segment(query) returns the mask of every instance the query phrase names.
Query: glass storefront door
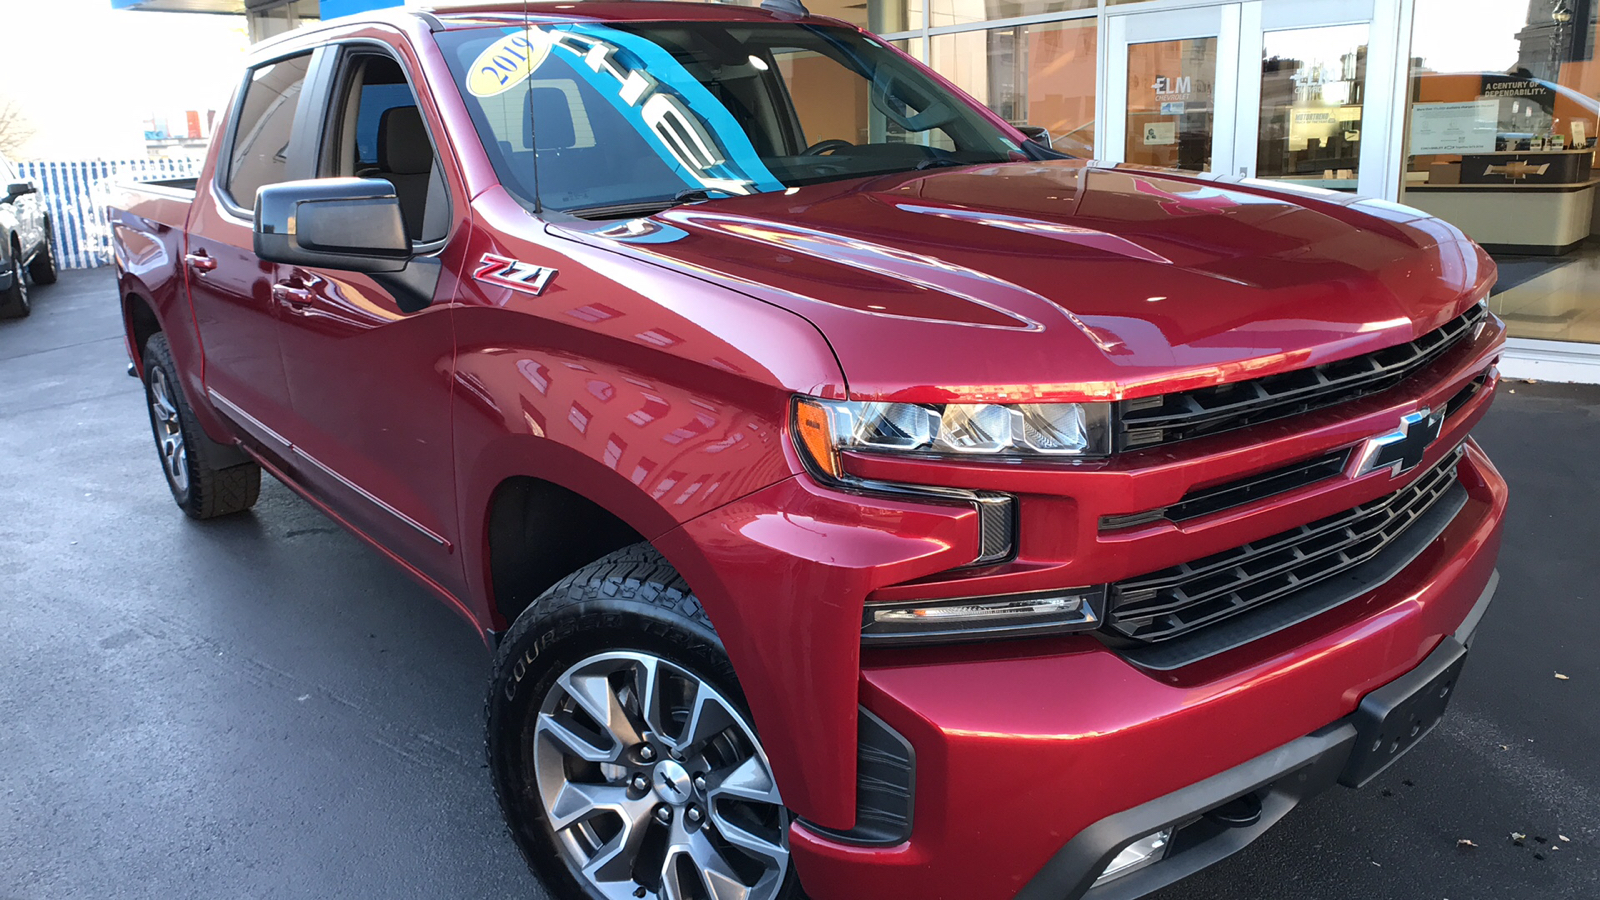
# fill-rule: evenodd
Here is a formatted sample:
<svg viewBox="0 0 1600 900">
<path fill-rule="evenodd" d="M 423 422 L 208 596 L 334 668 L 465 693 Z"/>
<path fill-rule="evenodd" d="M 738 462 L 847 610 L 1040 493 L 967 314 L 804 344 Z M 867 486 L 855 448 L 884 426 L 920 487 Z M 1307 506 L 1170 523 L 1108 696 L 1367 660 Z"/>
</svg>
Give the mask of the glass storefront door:
<svg viewBox="0 0 1600 900">
<path fill-rule="evenodd" d="M 1375 0 L 1256 0 L 1210 7 L 1112 15 L 1108 24 L 1105 94 L 1106 158 L 1125 162 L 1220 173 L 1378 196 L 1392 195 L 1392 166 L 1385 165 L 1394 92 L 1381 89 L 1392 76 L 1393 61 L 1372 62 L 1369 51 Z"/>
<path fill-rule="evenodd" d="M 1230 172 L 1233 166 L 1239 39 L 1240 3 L 1214 7 L 1123 15 L 1109 19 L 1103 157 L 1109 160 L 1205 172 Z"/>
</svg>

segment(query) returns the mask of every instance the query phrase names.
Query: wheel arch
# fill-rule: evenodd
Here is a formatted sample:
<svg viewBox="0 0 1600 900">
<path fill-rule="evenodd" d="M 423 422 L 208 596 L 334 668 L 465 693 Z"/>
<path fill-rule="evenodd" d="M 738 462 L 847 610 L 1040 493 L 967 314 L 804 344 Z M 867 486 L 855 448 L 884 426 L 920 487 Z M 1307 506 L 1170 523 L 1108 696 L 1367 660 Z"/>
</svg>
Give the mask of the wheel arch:
<svg viewBox="0 0 1600 900">
<path fill-rule="evenodd" d="M 577 449 L 527 433 L 502 435 L 480 451 L 473 461 L 458 464 L 459 494 L 466 519 L 462 532 L 466 559 L 480 561 L 476 572 L 469 572 L 469 586 L 480 598 L 484 628 L 502 633 L 541 592 L 562 578 L 614 550 L 632 543 L 652 542 L 679 524 L 661 504 L 626 478 Z M 538 557 L 516 558 L 542 539 L 553 541 Z"/>
<path fill-rule="evenodd" d="M 491 493 L 485 522 L 487 555 L 486 565 L 492 630 L 503 631 L 543 592 L 568 575 L 614 551 L 647 540 L 632 525 L 611 510 L 577 492 L 552 481 L 529 475 L 515 475 L 504 478 Z"/>
<path fill-rule="evenodd" d="M 649 543 L 667 562 L 686 576 L 698 567 L 663 539 L 684 524 L 683 507 L 672 502 L 676 495 L 648 489 L 577 448 L 530 434 L 507 434 L 458 469 L 459 491 L 468 518 L 462 530 L 465 559 L 482 561 L 476 573 L 469 572 L 469 588 L 480 597 L 485 629 L 502 633 L 547 587 L 608 553 L 634 543 Z M 785 469 L 776 469 L 722 499 L 731 503 L 793 475 Z M 735 623 L 720 622 L 715 611 L 707 610 L 718 633 Z M 526 555 L 530 545 L 544 548 L 537 556 Z M 720 595 L 722 585 L 705 585 L 705 589 Z M 691 579 L 691 589 L 702 589 Z"/>
<path fill-rule="evenodd" d="M 133 291 L 124 293 L 123 302 L 124 323 L 128 340 L 128 350 L 130 358 L 141 377 L 144 373 L 143 353 L 145 345 L 151 336 L 164 330 L 158 316 L 153 307 L 143 295 Z"/>
</svg>

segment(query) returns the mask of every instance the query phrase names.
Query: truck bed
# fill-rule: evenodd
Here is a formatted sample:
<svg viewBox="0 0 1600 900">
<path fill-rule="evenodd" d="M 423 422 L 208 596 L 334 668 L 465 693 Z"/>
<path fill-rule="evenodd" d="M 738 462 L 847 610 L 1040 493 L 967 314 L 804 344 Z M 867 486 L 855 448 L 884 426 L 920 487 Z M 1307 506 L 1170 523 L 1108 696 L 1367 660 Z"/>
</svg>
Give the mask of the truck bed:
<svg viewBox="0 0 1600 900">
<path fill-rule="evenodd" d="M 197 184 L 194 178 L 121 183 L 114 186 L 108 215 L 114 254 L 124 267 L 138 270 L 147 278 L 166 279 L 150 271 L 151 266 L 164 265 L 175 275 L 185 249 L 185 231 Z"/>
</svg>

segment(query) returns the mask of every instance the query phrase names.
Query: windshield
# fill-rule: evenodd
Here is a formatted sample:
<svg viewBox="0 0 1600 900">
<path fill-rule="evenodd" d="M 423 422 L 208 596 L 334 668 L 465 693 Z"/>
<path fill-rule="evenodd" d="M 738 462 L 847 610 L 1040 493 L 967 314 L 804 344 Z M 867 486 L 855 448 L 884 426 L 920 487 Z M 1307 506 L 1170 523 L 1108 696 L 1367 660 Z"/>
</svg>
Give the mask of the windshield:
<svg viewBox="0 0 1600 900">
<path fill-rule="evenodd" d="M 529 206 L 596 218 L 639 214 L 683 199 L 759 193 L 833 180 L 945 165 L 992 163 L 1025 158 L 1017 144 L 971 106 L 946 91 L 919 68 L 874 38 L 846 28 L 802 24 L 620 22 L 543 24 L 522 28 L 471 29 L 437 35 L 502 183 Z"/>
</svg>

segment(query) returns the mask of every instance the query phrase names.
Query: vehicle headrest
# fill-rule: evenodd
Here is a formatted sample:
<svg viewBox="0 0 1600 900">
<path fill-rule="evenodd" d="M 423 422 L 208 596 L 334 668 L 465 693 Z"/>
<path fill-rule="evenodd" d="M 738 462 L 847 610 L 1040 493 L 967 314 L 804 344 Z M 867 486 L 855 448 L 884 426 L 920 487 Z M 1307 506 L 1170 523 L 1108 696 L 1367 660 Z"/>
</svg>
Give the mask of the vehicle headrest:
<svg viewBox="0 0 1600 900">
<path fill-rule="evenodd" d="M 380 118 L 378 133 L 379 153 L 379 169 L 394 174 L 425 174 L 432 170 L 434 153 L 420 112 L 416 106 L 393 107 L 385 111 Z"/>
<path fill-rule="evenodd" d="M 563 90 L 553 87 L 532 87 L 530 91 L 530 103 L 524 118 L 524 143 L 542 150 L 568 149 L 576 144 L 575 129 L 569 99 Z"/>
</svg>

